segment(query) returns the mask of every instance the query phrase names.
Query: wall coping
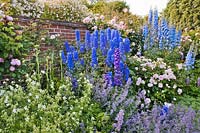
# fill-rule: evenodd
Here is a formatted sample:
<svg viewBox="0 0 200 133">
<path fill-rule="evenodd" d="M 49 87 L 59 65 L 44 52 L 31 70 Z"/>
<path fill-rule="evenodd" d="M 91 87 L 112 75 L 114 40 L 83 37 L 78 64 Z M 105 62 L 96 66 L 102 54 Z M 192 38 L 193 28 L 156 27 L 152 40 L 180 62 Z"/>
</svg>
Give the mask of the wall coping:
<svg viewBox="0 0 200 133">
<path fill-rule="evenodd" d="M 87 27 L 84 23 L 80 22 L 71 22 L 56 20 L 42 19 L 34 19 L 26 17 L 18 16 L 19 17 L 15 16 L 12 18 L 19 19 L 15 21 L 22 22 L 28 22 L 32 21 L 37 22 L 41 24 L 47 24 L 58 25 L 70 27 L 79 28 L 87 28 Z"/>
</svg>

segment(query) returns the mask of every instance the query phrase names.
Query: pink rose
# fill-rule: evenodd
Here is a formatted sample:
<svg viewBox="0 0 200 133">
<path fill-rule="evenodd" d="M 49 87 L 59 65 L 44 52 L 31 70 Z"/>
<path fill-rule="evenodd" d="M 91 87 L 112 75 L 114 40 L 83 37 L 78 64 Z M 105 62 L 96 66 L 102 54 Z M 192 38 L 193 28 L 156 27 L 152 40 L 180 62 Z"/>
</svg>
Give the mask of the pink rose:
<svg viewBox="0 0 200 133">
<path fill-rule="evenodd" d="M 6 20 L 9 21 L 13 21 L 13 18 L 10 16 L 6 16 Z"/>
<path fill-rule="evenodd" d="M 3 63 L 4 61 L 4 59 L 2 58 L 0 58 L 0 63 Z"/>
<path fill-rule="evenodd" d="M 10 71 L 13 71 L 11 72 L 15 71 L 15 67 L 14 66 L 10 66 Z"/>
</svg>

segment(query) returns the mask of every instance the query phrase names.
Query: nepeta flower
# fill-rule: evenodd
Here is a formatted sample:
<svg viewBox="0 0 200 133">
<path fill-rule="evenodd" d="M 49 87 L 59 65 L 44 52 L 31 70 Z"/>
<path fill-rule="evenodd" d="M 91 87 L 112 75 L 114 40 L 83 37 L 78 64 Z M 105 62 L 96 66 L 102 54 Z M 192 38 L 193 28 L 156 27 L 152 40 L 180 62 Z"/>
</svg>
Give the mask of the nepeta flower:
<svg viewBox="0 0 200 133">
<path fill-rule="evenodd" d="M 118 122 L 116 123 L 114 123 L 113 125 L 115 128 L 117 132 L 118 130 L 118 133 L 121 129 L 123 123 L 124 115 L 124 110 L 121 109 L 117 115 L 118 116 L 114 119 Z"/>
<path fill-rule="evenodd" d="M 145 98 L 145 101 L 144 99 L 145 104 L 150 104 L 151 100 L 150 98 Z"/>
</svg>

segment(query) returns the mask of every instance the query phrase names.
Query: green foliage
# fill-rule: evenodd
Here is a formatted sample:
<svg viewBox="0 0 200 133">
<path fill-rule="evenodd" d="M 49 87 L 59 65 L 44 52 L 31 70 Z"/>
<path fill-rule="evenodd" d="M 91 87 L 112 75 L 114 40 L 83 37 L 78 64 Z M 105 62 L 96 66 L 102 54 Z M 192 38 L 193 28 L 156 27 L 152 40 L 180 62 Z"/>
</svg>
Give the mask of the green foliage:
<svg viewBox="0 0 200 133">
<path fill-rule="evenodd" d="M 200 17 L 199 13 L 200 9 L 200 1 L 198 0 L 170 0 L 168 4 L 167 3 L 167 7 L 164 11 L 164 16 L 168 19 L 170 23 L 174 25 L 180 29 L 188 28 L 191 29 L 199 29 L 200 21 Z"/>
</svg>

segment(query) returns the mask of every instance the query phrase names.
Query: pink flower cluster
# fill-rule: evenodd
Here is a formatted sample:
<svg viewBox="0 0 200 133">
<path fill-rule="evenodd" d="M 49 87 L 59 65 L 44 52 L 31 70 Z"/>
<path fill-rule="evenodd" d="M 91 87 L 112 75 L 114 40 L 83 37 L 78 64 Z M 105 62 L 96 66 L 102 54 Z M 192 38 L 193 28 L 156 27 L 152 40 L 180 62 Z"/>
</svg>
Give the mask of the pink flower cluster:
<svg viewBox="0 0 200 133">
<path fill-rule="evenodd" d="M 11 65 L 10 67 L 10 71 L 13 71 L 11 72 L 15 71 L 16 68 L 13 66 L 20 66 L 21 65 L 21 61 L 18 59 L 12 59 L 11 62 L 12 67 Z"/>
<path fill-rule="evenodd" d="M 0 58 L 0 63 L 3 63 L 4 61 L 4 59 L 2 58 Z"/>
<path fill-rule="evenodd" d="M 119 21 L 121 22 L 117 23 L 117 17 L 115 17 L 109 21 L 108 24 L 113 27 L 119 30 L 125 30 L 126 28 L 125 22 L 123 21 Z"/>
</svg>

